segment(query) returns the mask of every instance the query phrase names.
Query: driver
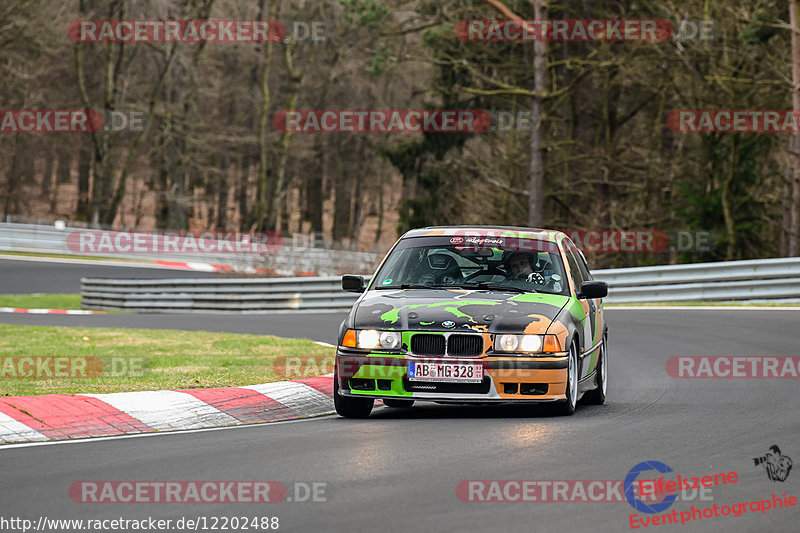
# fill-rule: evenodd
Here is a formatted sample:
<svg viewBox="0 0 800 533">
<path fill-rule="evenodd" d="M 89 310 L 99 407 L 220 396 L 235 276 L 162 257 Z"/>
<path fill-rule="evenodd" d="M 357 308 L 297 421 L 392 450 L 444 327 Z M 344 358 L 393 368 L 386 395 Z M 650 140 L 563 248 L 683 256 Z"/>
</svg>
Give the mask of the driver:
<svg viewBox="0 0 800 533">
<path fill-rule="evenodd" d="M 538 266 L 538 254 L 534 254 L 519 252 L 514 252 L 506 259 L 505 264 L 506 268 L 509 273 L 505 281 L 516 280 L 525 280 L 531 283 L 536 283 L 541 285 L 545 285 L 545 280 L 541 272 L 535 270 L 534 264 Z"/>
<path fill-rule="evenodd" d="M 533 269 L 531 265 L 530 254 L 517 252 L 512 254 L 511 254 L 506 262 L 506 267 L 512 277 L 517 279 L 524 278 L 533 273 Z"/>
</svg>

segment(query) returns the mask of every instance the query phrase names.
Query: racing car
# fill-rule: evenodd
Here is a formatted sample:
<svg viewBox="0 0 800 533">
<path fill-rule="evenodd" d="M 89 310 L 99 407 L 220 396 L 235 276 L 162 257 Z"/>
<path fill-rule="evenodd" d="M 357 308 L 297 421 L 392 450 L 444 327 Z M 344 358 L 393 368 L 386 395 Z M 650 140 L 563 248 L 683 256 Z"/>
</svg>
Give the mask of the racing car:
<svg viewBox="0 0 800 533">
<path fill-rule="evenodd" d="M 572 415 L 578 402 L 603 405 L 606 397 L 608 374 L 607 327 L 604 318 L 602 298 L 608 295 L 607 283 L 593 279 L 583 255 L 566 234 L 556 231 L 516 227 L 451 226 L 414 229 L 401 236 L 368 281 L 363 276 L 343 275 L 342 289 L 361 294 L 340 327 L 335 364 L 334 401 L 337 414 L 350 418 L 368 418 L 376 399 L 393 408 L 410 408 L 418 401 L 472 404 L 514 403 L 538 403 L 556 415 Z"/>
</svg>

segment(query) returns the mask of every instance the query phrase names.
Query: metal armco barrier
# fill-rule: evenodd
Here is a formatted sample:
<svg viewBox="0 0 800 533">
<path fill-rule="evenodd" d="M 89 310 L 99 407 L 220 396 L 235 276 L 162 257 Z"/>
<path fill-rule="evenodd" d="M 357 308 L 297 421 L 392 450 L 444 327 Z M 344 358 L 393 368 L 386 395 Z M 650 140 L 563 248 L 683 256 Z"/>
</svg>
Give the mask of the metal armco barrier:
<svg viewBox="0 0 800 533">
<path fill-rule="evenodd" d="M 217 313 L 222 312 L 246 313 L 281 312 L 327 312 L 348 310 L 358 296 L 341 290 L 341 277 L 325 277 L 273 278 L 139 280 L 81 278 L 82 308 L 108 310 L 127 310 L 158 313 L 177 312 Z"/>
<path fill-rule="evenodd" d="M 146 312 L 224 312 L 247 313 L 284 312 L 336 312 L 348 310 L 359 295 L 342 291 L 340 276 L 324 277 L 247 279 L 124 280 L 82 278 L 82 307 L 89 309 L 110 309 Z M 716 301 L 800 298 L 800 258 L 759 260 L 600 270 L 593 271 L 595 278 L 609 282 L 609 296 L 605 301 L 609 303 L 684 301 Z"/>
<path fill-rule="evenodd" d="M 767 299 L 771 300 L 800 298 L 800 258 L 769 259 L 677 265 L 599 270 L 594 271 L 594 278 L 609 282 L 609 292 L 608 303 L 663 302 L 670 301 L 741 301 Z"/>
<path fill-rule="evenodd" d="M 305 271 L 322 275 L 333 275 L 343 272 L 371 272 L 380 256 L 373 253 L 326 249 L 309 247 L 305 238 L 285 239 L 280 250 L 270 254 L 248 253 L 199 252 L 187 253 L 113 253 L 95 252 L 84 254 L 74 252 L 68 247 L 67 240 L 70 233 L 78 231 L 99 231 L 71 227 L 57 228 L 51 225 L 43 225 L 8 223 L 0 223 L 0 251 L 32 252 L 64 254 L 78 257 L 85 255 L 101 257 L 202 263 L 227 266 L 235 271 L 253 272 L 258 268 L 272 269 L 279 275 L 298 275 L 299 271 Z M 208 241 L 213 245 L 216 241 Z"/>
</svg>

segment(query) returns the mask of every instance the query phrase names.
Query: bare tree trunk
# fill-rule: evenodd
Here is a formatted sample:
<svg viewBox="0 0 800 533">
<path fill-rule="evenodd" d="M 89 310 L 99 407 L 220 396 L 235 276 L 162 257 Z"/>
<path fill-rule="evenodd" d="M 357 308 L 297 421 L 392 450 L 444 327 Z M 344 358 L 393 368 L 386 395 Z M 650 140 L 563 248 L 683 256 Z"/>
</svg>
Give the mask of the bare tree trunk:
<svg viewBox="0 0 800 533">
<path fill-rule="evenodd" d="M 791 166 L 791 181 L 788 220 L 786 224 L 788 228 L 787 238 L 788 242 L 787 251 L 789 256 L 798 256 L 799 249 L 798 234 L 800 230 L 800 165 L 798 149 L 800 145 L 800 139 L 797 132 L 791 134 L 793 141 L 789 156 L 795 162 Z M 789 0 L 790 21 L 792 30 L 791 40 L 792 54 L 792 73 L 793 87 L 792 98 L 793 110 L 796 115 L 800 112 L 800 27 L 798 23 L 798 7 L 797 0 Z M 785 218 L 787 213 L 783 213 Z"/>
<path fill-rule="evenodd" d="M 336 146 L 333 152 L 335 161 L 334 168 L 334 196 L 335 202 L 332 235 L 334 241 L 342 241 L 350 235 L 351 202 L 352 198 L 351 191 L 348 186 L 350 179 L 350 159 L 349 155 L 352 151 L 352 144 L 353 140 L 350 136 L 338 135 L 335 140 Z"/>
<path fill-rule="evenodd" d="M 267 221 L 267 227 L 271 230 L 277 230 L 277 222 L 281 203 L 281 199 L 286 183 L 286 169 L 291 143 L 292 133 L 288 128 L 281 137 L 274 183 Z M 297 106 L 299 84 L 302 79 L 302 74 L 295 70 L 292 56 L 295 45 L 287 41 L 285 45 L 284 61 L 288 79 L 287 112 L 294 112 Z"/>
<path fill-rule="evenodd" d="M 267 40 L 264 44 L 264 49 L 262 61 L 261 91 L 262 97 L 259 119 L 259 129 L 258 133 L 260 153 L 259 172 L 257 183 L 257 193 L 253 221 L 250 229 L 263 229 L 264 223 L 267 217 L 268 204 L 268 194 L 275 194 L 275 190 L 269 192 L 269 172 L 267 128 L 270 98 L 269 79 L 271 70 L 272 40 Z M 275 20 L 278 2 L 270 1 L 268 20 Z M 263 12 L 263 0 L 261 1 L 259 12 Z"/>
<path fill-rule="evenodd" d="M 309 175 L 306 179 L 306 193 L 305 214 L 304 218 L 310 222 L 310 233 L 317 233 L 322 232 L 323 226 L 322 216 L 323 206 L 323 182 L 322 175 L 324 168 L 324 138 L 317 137 L 316 146 L 315 145 L 316 154 L 313 160 L 313 168 L 310 169 Z"/>
<path fill-rule="evenodd" d="M 40 192 L 43 200 L 50 200 L 50 194 L 53 183 L 53 175 L 55 155 L 52 150 L 47 150 L 44 154 L 45 165 L 43 171 Z"/>
<path fill-rule="evenodd" d="M 726 260 L 731 261 L 735 259 L 736 238 L 736 234 L 734 222 L 730 204 L 730 188 L 735 176 L 735 170 L 738 164 L 738 137 L 734 136 L 732 140 L 732 145 L 728 170 L 727 175 L 724 180 L 722 186 L 721 201 L 726 231 L 727 241 Z"/>
<path fill-rule="evenodd" d="M 13 214 L 17 214 L 19 206 L 18 202 L 19 184 L 20 186 L 18 162 L 21 151 L 19 147 L 20 133 L 14 133 L 14 144 L 11 153 L 11 160 L 6 173 L 6 192 L 3 204 L 3 213 L 6 215 Z"/>
<path fill-rule="evenodd" d="M 79 220 L 88 221 L 90 215 L 89 210 L 90 184 L 92 160 L 92 152 L 83 145 L 78 153 L 77 180 L 77 191 L 78 197 L 76 215 Z"/>
<path fill-rule="evenodd" d="M 543 121 L 543 107 L 544 99 L 541 93 L 547 90 L 549 82 L 547 68 L 547 41 L 537 39 L 534 43 L 533 70 L 534 70 L 533 89 L 539 94 L 531 98 L 531 126 L 529 175 L 528 222 L 528 227 L 540 227 L 543 222 L 543 214 L 544 200 L 543 196 L 544 174 L 544 153 L 543 148 L 545 133 Z M 534 0 L 534 19 L 546 19 L 548 15 L 547 0 Z"/>
<path fill-rule="evenodd" d="M 149 105 L 144 126 L 135 139 L 129 148 L 128 153 L 120 171 L 120 177 L 111 200 L 105 217 L 106 223 L 111 224 L 116 215 L 124 195 L 129 173 L 138 154 L 138 150 L 146 137 L 153 121 L 155 105 L 158 100 L 158 95 L 170 70 L 172 63 L 177 51 L 177 43 L 172 43 L 163 65 L 158 79 L 152 90 L 149 100 Z"/>
<path fill-rule="evenodd" d="M 787 153 L 784 172 L 782 190 L 782 217 L 780 237 L 780 255 L 783 257 L 789 257 L 790 230 L 792 221 L 792 215 L 791 211 L 793 186 L 792 185 L 792 179 L 794 175 L 794 168 L 796 158 L 794 154 L 796 150 L 795 143 L 795 135 L 790 134 L 787 144 Z"/>
<path fill-rule="evenodd" d="M 239 230 L 243 231 L 247 229 L 249 216 L 248 209 L 249 180 L 250 170 L 250 158 L 248 155 L 240 156 L 238 172 L 239 176 L 237 187 L 237 199 L 239 214 Z"/>
<path fill-rule="evenodd" d="M 222 157 L 222 167 L 223 172 L 216 182 L 217 186 L 216 192 L 217 198 L 217 207 L 216 228 L 219 230 L 226 230 L 228 225 L 228 204 L 231 160 L 229 155 L 225 154 Z"/>
</svg>

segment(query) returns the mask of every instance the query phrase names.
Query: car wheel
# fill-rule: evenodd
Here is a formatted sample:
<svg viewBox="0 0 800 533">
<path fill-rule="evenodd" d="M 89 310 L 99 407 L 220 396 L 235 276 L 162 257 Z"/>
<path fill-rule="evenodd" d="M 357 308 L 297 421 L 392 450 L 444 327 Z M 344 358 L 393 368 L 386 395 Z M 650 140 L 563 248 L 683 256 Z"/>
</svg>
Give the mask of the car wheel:
<svg viewBox="0 0 800 533">
<path fill-rule="evenodd" d="M 577 375 L 578 361 L 578 352 L 577 343 L 573 342 L 570 348 L 568 364 L 566 393 L 567 399 L 552 405 L 551 413 L 560 416 L 569 416 L 574 413 L 576 406 L 576 400 L 578 392 L 578 379 Z"/>
<path fill-rule="evenodd" d="M 388 407 L 397 408 L 410 408 L 414 405 L 414 400 L 398 399 L 382 399 L 383 403 Z"/>
<path fill-rule="evenodd" d="M 346 397 L 339 394 L 338 378 L 334 377 L 334 402 L 336 413 L 343 417 L 350 418 L 367 418 L 371 412 L 374 404 L 374 399 Z"/>
<path fill-rule="evenodd" d="M 600 405 L 605 402 L 606 397 L 608 374 L 608 360 L 607 337 L 608 336 L 604 335 L 601 347 L 596 370 L 596 380 L 597 388 L 584 394 L 583 401 L 588 404 Z"/>
</svg>

